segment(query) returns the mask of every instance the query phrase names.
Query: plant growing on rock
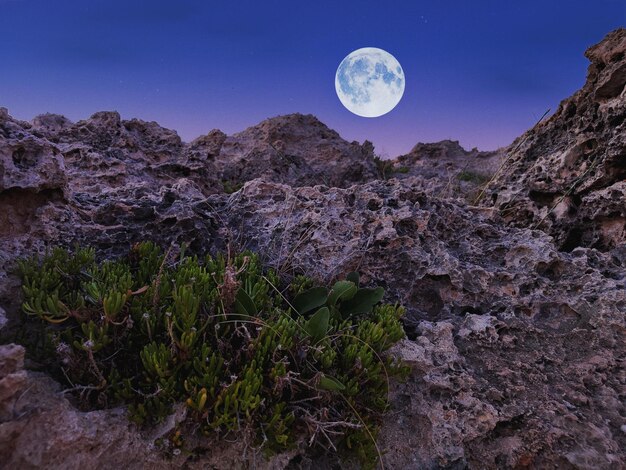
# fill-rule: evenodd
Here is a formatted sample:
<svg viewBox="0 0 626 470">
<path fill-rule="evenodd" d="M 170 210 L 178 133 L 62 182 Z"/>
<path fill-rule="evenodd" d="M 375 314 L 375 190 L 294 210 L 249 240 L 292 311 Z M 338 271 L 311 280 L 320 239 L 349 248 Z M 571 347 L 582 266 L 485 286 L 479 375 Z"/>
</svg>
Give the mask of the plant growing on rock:
<svg viewBox="0 0 626 470">
<path fill-rule="evenodd" d="M 374 161 L 379 177 L 384 180 L 387 180 L 398 174 L 406 174 L 410 172 L 410 168 L 406 166 L 395 166 L 394 162 L 389 160 L 384 159 L 378 156 L 374 156 Z"/>
<path fill-rule="evenodd" d="M 404 367 L 381 354 L 404 336 L 400 321 L 404 308 L 382 303 L 384 289 L 361 287 L 356 272 L 327 289 L 300 275 L 285 285 L 272 269 L 264 270 L 257 255 L 247 251 L 234 256 L 200 257 L 164 253 L 154 243 L 146 242 L 135 245 L 125 259 L 96 262 L 94 249 L 76 249 L 73 253 L 57 248 L 41 259 L 36 257 L 20 262 L 25 298 L 22 311 L 49 324 L 47 332 L 61 357 L 56 363 L 66 381 L 87 407 L 127 404 L 131 420 L 148 425 L 164 419 L 178 402 L 186 404 L 188 429 L 207 434 L 247 436 L 268 451 L 279 451 L 306 441 L 337 450 L 341 447 L 354 449 L 369 463 L 375 462 L 375 435 L 381 414 L 386 410 L 390 375 L 399 374 Z"/>
</svg>

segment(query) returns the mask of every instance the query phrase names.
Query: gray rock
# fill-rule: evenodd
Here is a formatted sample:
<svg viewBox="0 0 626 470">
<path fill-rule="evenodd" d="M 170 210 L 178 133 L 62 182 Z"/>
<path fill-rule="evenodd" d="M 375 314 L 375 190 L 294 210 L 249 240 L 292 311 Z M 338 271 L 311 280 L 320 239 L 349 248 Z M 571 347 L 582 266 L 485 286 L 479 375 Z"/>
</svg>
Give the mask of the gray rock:
<svg viewBox="0 0 626 470">
<path fill-rule="evenodd" d="M 221 179 L 237 185 L 257 178 L 297 186 L 307 186 L 321 183 L 331 186 L 345 187 L 358 182 L 368 181 L 376 178 L 378 174 L 374 160 L 373 146 L 368 141 L 361 145 L 355 142 L 349 143 L 342 139 L 337 132 L 329 128 L 312 115 L 293 114 L 268 119 L 256 125 L 222 140 L 219 153 L 213 158 Z"/>
<path fill-rule="evenodd" d="M 6 316 L 6 313 L 4 309 L 0 307 L 0 330 L 7 324 L 8 320 Z"/>
<path fill-rule="evenodd" d="M 437 143 L 417 143 L 410 152 L 387 162 L 390 167 L 385 169 L 385 176 L 402 179 L 409 177 L 421 179 L 423 189 L 439 197 L 466 199 L 471 202 L 478 197 L 481 187 L 495 174 L 501 163 L 504 156 L 504 149 L 485 152 L 474 149 L 468 151 L 459 145 L 458 141 L 445 140 Z"/>
<path fill-rule="evenodd" d="M 579 246 L 593 247 L 604 251 L 618 249 L 626 242 L 626 200 L 622 184 L 626 176 L 626 96 L 624 92 L 626 84 L 626 29 L 621 28 L 612 32 L 600 43 L 588 49 L 585 54 L 591 62 L 584 87 L 562 103 L 553 115 L 517 139 L 506 151 L 506 163 L 482 204 L 493 205 L 507 222 L 517 226 L 539 227 L 553 236 L 560 250 L 570 251 Z"/>
</svg>

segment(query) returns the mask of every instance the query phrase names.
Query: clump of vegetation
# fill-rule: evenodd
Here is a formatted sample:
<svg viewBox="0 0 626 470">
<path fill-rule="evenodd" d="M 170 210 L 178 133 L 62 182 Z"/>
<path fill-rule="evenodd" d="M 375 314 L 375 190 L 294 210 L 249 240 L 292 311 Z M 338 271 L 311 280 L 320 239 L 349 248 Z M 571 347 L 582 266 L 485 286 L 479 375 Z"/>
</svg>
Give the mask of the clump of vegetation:
<svg viewBox="0 0 626 470">
<path fill-rule="evenodd" d="M 199 257 L 163 251 L 150 241 L 135 245 L 125 259 L 96 262 L 94 249 L 77 249 L 72 253 L 58 247 L 42 258 L 33 257 L 20 263 L 25 297 L 23 312 L 44 322 L 60 375 L 88 408 L 127 404 L 131 420 L 146 425 L 163 420 L 177 403 L 186 404 L 189 427 L 207 435 L 253 436 L 251 444 L 277 452 L 305 441 L 331 449 L 350 448 L 370 464 L 377 462 L 376 431 L 381 414 L 386 410 L 390 375 L 401 374 L 406 368 L 381 354 L 404 336 L 400 318 L 405 310 L 399 305 L 382 304 L 384 289 L 361 287 L 356 272 L 329 288 L 314 285 L 312 280 L 300 275 L 285 285 L 272 269 L 264 270 L 257 255 L 247 251 L 235 256 Z M 182 447 L 184 438 L 179 429 L 171 440 Z"/>
<path fill-rule="evenodd" d="M 393 164 L 388 160 L 383 159 L 375 155 L 374 160 L 376 165 L 378 173 L 380 178 L 386 180 L 393 171 Z"/>
<path fill-rule="evenodd" d="M 224 179 L 226 180 L 222 180 L 222 184 L 224 192 L 228 194 L 231 194 L 238 191 L 242 188 L 244 184 L 241 182 L 237 182 Z"/>
<path fill-rule="evenodd" d="M 456 176 L 459 181 L 471 182 L 477 184 L 483 184 L 487 182 L 490 177 L 486 175 L 476 172 L 468 170 L 462 170 Z"/>
<path fill-rule="evenodd" d="M 411 170 L 406 166 L 402 166 L 396 167 L 392 161 L 383 159 L 375 155 L 374 160 L 376 165 L 379 176 L 381 178 L 384 180 L 391 178 L 395 174 L 406 174 Z"/>
</svg>

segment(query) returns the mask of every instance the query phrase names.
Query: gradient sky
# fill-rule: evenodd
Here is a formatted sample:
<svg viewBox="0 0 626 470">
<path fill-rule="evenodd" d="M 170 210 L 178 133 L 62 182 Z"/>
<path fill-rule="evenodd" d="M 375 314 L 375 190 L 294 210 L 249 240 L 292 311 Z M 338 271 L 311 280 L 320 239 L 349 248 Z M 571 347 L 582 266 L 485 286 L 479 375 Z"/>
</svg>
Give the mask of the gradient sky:
<svg viewBox="0 0 626 470">
<path fill-rule="evenodd" d="M 602 0 L 450 1 L 446 0 L 300 1 L 82 0 L 0 0 L 0 106 L 6 106 L 14 117 L 28 120 L 44 111 L 63 114 L 76 121 L 100 110 L 118 110 L 124 118 L 139 117 L 177 130 L 185 141 L 217 128 L 232 134 L 271 116 L 295 112 L 313 113 L 348 140 L 372 140 L 380 154 L 391 156 L 406 152 L 418 141 L 427 142 L 450 138 L 469 148 L 491 149 L 506 145 L 583 84 L 588 63 L 582 52 L 610 31 L 626 24 L 626 1 Z M 334 91 L 334 77 L 337 66 L 350 51 L 367 46 L 383 48 L 400 60 L 406 76 L 406 89 L 402 101 L 390 114 L 377 118 L 361 118 L 344 109 Z"/>
</svg>

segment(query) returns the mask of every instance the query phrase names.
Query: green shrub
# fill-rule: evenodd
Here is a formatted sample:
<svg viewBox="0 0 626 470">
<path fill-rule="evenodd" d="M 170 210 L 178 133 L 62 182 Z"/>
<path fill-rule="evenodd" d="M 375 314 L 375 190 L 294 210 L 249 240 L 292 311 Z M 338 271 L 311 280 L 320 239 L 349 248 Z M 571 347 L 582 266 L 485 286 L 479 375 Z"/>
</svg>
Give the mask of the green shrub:
<svg viewBox="0 0 626 470">
<path fill-rule="evenodd" d="M 380 179 L 381 178 L 384 180 L 388 179 L 389 175 L 393 172 L 393 164 L 391 161 L 383 159 L 375 155 L 374 160 Z"/>
<path fill-rule="evenodd" d="M 472 171 L 468 170 L 461 170 L 456 176 L 459 181 L 471 182 L 477 184 L 482 184 L 489 180 L 490 177 L 486 175 Z"/>
<path fill-rule="evenodd" d="M 231 194 L 238 191 L 243 187 L 244 183 L 240 182 L 237 182 L 229 180 L 222 180 L 222 184 L 224 192 L 228 194 Z"/>
<path fill-rule="evenodd" d="M 396 174 L 406 174 L 410 172 L 410 168 L 406 166 L 398 166 L 397 168 L 392 160 L 386 160 L 379 157 L 375 155 L 374 160 L 380 179 L 386 180 L 392 177 Z"/>
<path fill-rule="evenodd" d="M 126 404 L 132 421 L 148 425 L 159 421 L 171 413 L 173 404 L 185 403 L 188 408 L 187 421 L 202 433 L 235 434 L 252 431 L 258 444 L 269 451 L 280 451 L 305 440 L 331 449 L 352 448 L 368 463 L 376 463 L 375 437 L 381 414 L 386 410 L 390 375 L 401 374 L 406 368 L 380 355 L 405 335 L 399 320 L 405 309 L 396 305 L 382 304 L 383 288 L 361 288 L 356 272 L 327 289 L 300 275 L 285 285 L 271 269 L 263 270 L 257 255 L 247 251 L 231 258 L 223 256 L 200 258 L 162 252 L 154 243 L 146 242 L 134 246 L 125 259 L 96 262 L 93 249 L 76 249 L 72 254 L 58 247 L 41 259 L 36 257 L 20 262 L 25 298 L 23 310 L 28 316 L 45 321 L 50 341 L 56 352 L 53 362 L 87 408 Z M 182 445 L 183 439 L 179 429 L 172 439 Z"/>
</svg>

